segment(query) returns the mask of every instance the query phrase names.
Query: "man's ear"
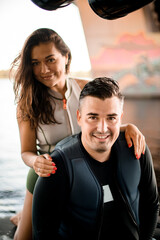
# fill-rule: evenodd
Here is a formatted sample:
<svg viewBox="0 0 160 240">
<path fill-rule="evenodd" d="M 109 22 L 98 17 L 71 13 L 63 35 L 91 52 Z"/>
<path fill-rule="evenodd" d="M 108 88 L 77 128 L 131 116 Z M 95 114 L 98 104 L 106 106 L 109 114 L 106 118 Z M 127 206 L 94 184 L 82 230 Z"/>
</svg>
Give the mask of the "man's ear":
<svg viewBox="0 0 160 240">
<path fill-rule="evenodd" d="M 77 122 L 79 126 L 81 126 L 80 123 L 81 117 L 79 109 L 77 111 Z"/>
<path fill-rule="evenodd" d="M 123 112 L 123 110 L 120 117 L 120 123 L 122 124 Z"/>
</svg>

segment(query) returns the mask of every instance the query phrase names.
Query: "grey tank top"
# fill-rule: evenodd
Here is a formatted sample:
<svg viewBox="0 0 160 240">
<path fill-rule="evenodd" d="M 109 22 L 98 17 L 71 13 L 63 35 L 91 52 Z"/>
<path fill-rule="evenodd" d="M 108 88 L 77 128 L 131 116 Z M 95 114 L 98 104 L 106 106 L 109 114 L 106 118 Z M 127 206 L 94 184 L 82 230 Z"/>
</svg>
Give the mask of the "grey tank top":
<svg viewBox="0 0 160 240">
<path fill-rule="evenodd" d="M 77 112 L 80 92 L 81 90 L 79 86 L 75 80 L 73 79 L 68 78 L 66 81 L 67 90 L 65 94 L 66 101 L 66 109 L 63 108 L 63 98 L 61 94 L 52 90 L 49 90 L 49 93 L 53 96 L 53 100 L 52 105 L 55 109 L 54 114 L 56 121 L 61 124 L 54 123 L 56 124 L 39 124 L 39 126 L 37 129 L 37 148 L 40 154 L 47 153 L 51 153 L 58 142 L 64 138 L 73 134 L 78 133 L 80 132 L 80 128 L 77 123 L 76 110 Z"/>
</svg>

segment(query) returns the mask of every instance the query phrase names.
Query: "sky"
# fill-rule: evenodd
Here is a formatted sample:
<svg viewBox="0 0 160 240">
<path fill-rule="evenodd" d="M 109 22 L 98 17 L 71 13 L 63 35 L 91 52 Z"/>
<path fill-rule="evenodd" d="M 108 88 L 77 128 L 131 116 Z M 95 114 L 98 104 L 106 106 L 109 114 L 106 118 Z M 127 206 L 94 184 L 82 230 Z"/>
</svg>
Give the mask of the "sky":
<svg viewBox="0 0 160 240">
<path fill-rule="evenodd" d="M 17 55 L 20 51 L 23 45 L 26 38 L 35 30 L 42 27 L 51 28 L 57 32 L 63 39 L 69 47 L 72 53 L 72 58 L 71 71 L 75 72 L 80 71 L 89 71 L 91 67 L 86 42 L 82 25 L 80 18 L 79 12 L 77 7 L 73 4 L 61 9 L 57 9 L 56 11 L 50 11 L 44 10 L 35 5 L 31 0 L 0 0 L 0 70 L 4 70 L 9 69 L 12 62 Z"/>
</svg>

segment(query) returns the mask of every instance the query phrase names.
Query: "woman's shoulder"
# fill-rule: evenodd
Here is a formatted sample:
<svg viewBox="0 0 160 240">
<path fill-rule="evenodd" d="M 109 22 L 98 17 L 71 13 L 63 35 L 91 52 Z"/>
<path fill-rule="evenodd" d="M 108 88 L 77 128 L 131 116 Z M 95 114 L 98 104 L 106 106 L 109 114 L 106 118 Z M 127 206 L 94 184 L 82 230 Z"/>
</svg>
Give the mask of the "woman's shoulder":
<svg viewBox="0 0 160 240">
<path fill-rule="evenodd" d="M 83 88 L 89 81 L 90 80 L 83 78 L 85 79 L 81 78 L 71 78 L 69 79 L 74 79 L 79 86 L 81 90 L 82 88 L 83 90 Z"/>
</svg>

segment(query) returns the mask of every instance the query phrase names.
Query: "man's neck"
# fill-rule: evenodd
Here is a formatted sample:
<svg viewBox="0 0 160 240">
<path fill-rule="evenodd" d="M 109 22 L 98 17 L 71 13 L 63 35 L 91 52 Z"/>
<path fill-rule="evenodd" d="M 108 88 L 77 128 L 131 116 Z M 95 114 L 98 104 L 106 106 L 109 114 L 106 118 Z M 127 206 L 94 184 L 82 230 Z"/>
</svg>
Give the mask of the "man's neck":
<svg viewBox="0 0 160 240">
<path fill-rule="evenodd" d="M 82 148 L 94 159 L 100 162 L 104 162 L 108 160 L 109 160 L 111 153 L 111 149 L 107 150 L 109 151 L 99 152 L 95 150 L 91 150 L 93 149 L 89 148 L 86 146 L 85 145 L 83 142 L 82 137 L 82 133 L 80 132 L 79 134 L 79 138 Z"/>
<path fill-rule="evenodd" d="M 111 152 L 112 151 L 100 152 L 92 151 L 94 152 L 90 151 L 88 151 L 86 150 L 91 157 L 96 160 L 100 162 L 104 162 L 108 160 L 109 160 Z"/>
</svg>

